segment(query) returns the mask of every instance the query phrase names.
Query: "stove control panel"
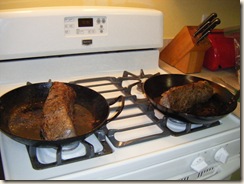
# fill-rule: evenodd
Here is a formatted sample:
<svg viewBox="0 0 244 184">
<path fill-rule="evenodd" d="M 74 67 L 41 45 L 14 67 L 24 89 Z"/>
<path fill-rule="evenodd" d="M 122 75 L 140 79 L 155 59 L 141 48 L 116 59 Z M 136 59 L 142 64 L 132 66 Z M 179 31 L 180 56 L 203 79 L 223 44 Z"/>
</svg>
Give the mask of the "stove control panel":
<svg viewBox="0 0 244 184">
<path fill-rule="evenodd" d="M 96 35 L 106 35 L 107 33 L 107 17 L 105 16 L 96 16 L 92 17 L 65 17 L 64 20 L 64 32 L 65 36 L 70 37 L 78 37 Z"/>
</svg>

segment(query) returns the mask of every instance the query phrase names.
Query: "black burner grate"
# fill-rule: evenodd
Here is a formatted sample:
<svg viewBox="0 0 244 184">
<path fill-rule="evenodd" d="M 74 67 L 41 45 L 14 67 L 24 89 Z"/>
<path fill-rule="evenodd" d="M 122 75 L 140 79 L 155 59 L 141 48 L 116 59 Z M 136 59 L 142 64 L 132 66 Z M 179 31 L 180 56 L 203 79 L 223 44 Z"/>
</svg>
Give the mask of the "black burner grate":
<svg viewBox="0 0 244 184">
<path fill-rule="evenodd" d="M 72 158 L 68 159 L 63 159 L 62 156 L 62 146 L 56 148 L 56 160 L 55 162 L 47 163 L 42 163 L 38 160 L 37 155 L 37 151 L 38 147 L 32 146 L 27 146 L 27 151 L 28 151 L 31 162 L 33 168 L 38 170 L 40 169 L 44 169 L 58 166 L 62 165 L 76 162 L 105 155 L 110 154 L 113 152 L 113 151 L 106 141 L 105 136 L 105 134 L 103 130 L 99 130 L 94 133 L 95 135 L 103 146 L 103 150 L 98 152 L 95 152 L 94 146 L 88 142 L 84 140 L 79 142 L 84 145 L 85 149 L 85 155 Z"/>
<path fill-rule="evenodd" d="M 142 89 L 142 79 L 146 79 L 154 75 L 151 74 L 144 74 L 143 70 L 141 70 L 139 76 L 124 70 L 122 77 L 114 78 L 116 77 L 106 77 L 92 78 L 73 81 L 70 83 L 79 84 L 88 87 L 92 88 L 93 87 L 102 87 L 108 85 L 113 85 L 117 88 L 111 90 L 101 91 L 96 91 L 101 94 L 113 92 L 117 91 L 123 93 L 125 97 L 125 100 L 131 100 L 134 104 L 125 105 L 124 109 L 135 108 L 139 108 L 143 112 L 123 117 L 117 117 L 116 120 L 125 119 L 138 116 L 145 115 L 149 117 L 152 121 L 148 124 L 121 129 L 107 129 L 105 126 L 104 128 L 109 139 L 115 147 L 122 147 L 143 142 L 171 135 L 168 130 L 163 130 L 162 121 L 157 118 L 154 114 L 154 110 L 146 98 L 141 99 L 137 99 L 136 95 L 132 95 L 131 92 L 132 87 L 137 86 Z M 157 134 L 144 137 L 128 141 L 118 141 L 114 136 L 116 133 L 130 130 L 144 127 L 153 125 L 157 125 L 161 130 L 162 128 L 162 133 Z M 122 82 L 127 80 L 135 80 L 135 82 L 127 86 L 123 87 Z M 97 82 L 102 81 L 102 84 L 88 84 L 95 81 Z M 106 99 L 109 101 L 110 99 Z"/>
</svg>

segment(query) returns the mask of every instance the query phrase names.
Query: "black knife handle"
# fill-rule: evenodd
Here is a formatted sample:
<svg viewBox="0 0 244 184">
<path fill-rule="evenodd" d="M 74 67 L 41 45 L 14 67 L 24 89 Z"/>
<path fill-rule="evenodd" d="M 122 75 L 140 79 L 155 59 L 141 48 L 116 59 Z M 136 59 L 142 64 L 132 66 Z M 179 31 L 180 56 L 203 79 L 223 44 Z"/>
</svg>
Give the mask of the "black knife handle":
<svg viewBox="0 0 244 184">
<path fill-rule="evenodd" d="M 212 13 L 205 19 L 204 20 L 198 27 L 199 30 L 206 22 L 210 21 L 211 22 L 215 17 L 216 19 L 217 15 L 216 13 Z"/>
<path fill-rule="evenodd" d="M 210 30 L 208 31 L 203 34 L 202 35 L 197 41 L 196 43 L 199 44 L 206 36 L 207 38 L 207 36 L 211 31 Z"/>
<path fill-rule="evenodd" d="M 204 31 L 204 29 L 208 27 L 211 23 L 212 22 L 208 21 L 198 29 L 197 30 L 194 34 L 193 36 L 195 37 L 199 34 Z"/>
<path fill-rule="evenodd" d="M 220 24 L 221 22 L 219 18 L 215 18 L 211 23 L 202 33 L 203 36 L 206 32 L 213 30 L 216 26 Z"/>
<path fill-rule="evenodd" d="M 206 36 L 207 38 L 207 36 L 217 25 L 221 23 L 220 19 L 219 18 L 215 18 L 211 23 L 202 33 L 201 37 L 197 40 L 197 44 L 199 44 L 199 42 L 201 42 Z"/>
</svg>

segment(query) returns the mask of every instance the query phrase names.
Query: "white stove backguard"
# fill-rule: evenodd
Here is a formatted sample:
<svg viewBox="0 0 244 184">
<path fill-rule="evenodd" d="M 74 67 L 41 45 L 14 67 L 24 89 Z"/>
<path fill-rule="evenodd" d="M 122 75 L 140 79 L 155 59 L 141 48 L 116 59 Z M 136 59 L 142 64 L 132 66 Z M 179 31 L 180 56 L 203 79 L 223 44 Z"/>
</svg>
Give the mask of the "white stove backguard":
<svg viewBox="0 0 244 184">
<path fill-rule="evenodd" d="M 160 48 L 163 44 L 162 34 L 163 32 L 163 14 L 159 11 L 150 9 L 109 7 L 53 7 L 51 8 L 40 8 L 0 11 L 0 22 L 1 26 L 0 33 L 0 60 L 12 59 L 17 58 L 36 57 L 52 55 L 59 55 L 81 53 L 101 52 L 108 51 L 129 50 L 155 48 Z"/>
</svg>

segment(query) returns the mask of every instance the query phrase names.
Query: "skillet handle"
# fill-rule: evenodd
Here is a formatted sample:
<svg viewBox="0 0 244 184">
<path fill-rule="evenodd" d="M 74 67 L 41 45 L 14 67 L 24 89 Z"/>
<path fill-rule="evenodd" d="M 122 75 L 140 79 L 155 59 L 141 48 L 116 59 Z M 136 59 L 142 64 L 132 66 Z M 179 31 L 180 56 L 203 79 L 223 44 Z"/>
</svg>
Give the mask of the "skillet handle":
<svg viewBox="0 0 244 184">
<path fill-rule="evenodd" d="M 124 107 L 125 99 L 125 97 L 121 95 L 119 96 L 113 100 L 114 101 L 109 102 L 109 106 L 110 106 L 118 102 L 121 102 L 121 105 L 116 109 L 115 114 L 111 117 L 107 119 L 107 123 L 115 119 L 122 111 Z"/>
</svg>

